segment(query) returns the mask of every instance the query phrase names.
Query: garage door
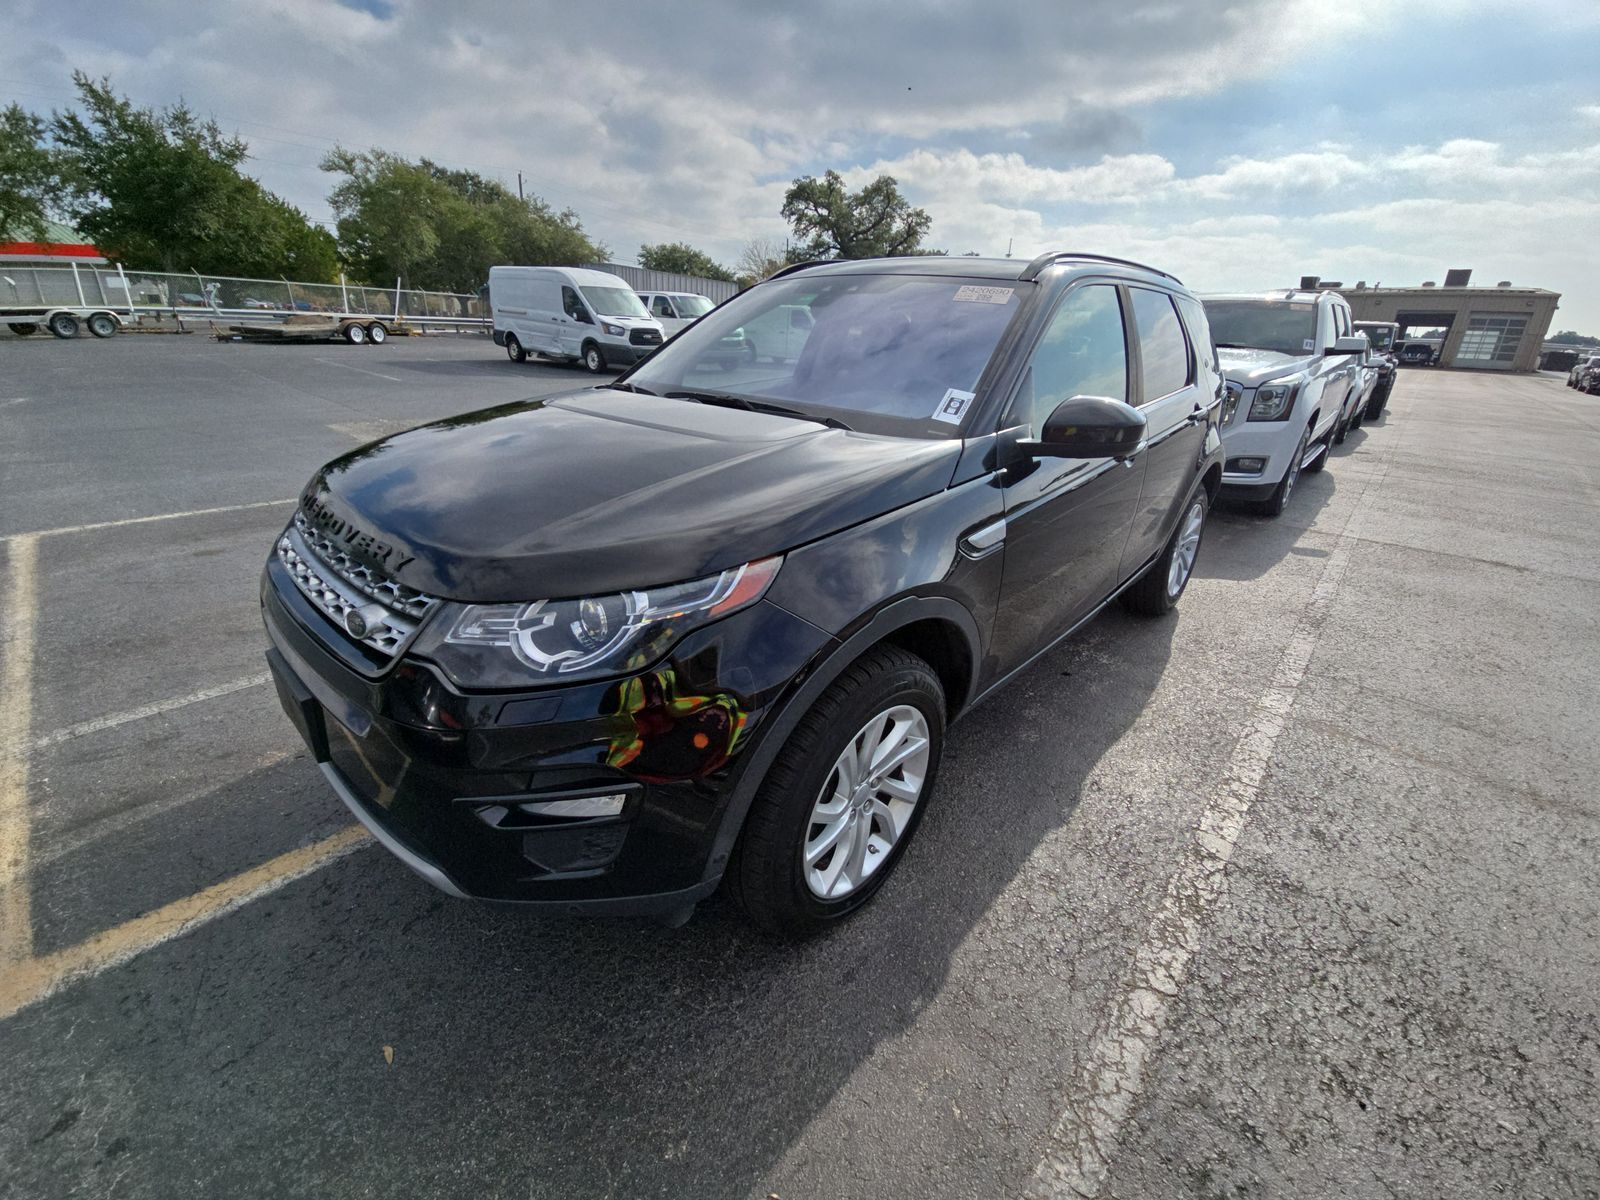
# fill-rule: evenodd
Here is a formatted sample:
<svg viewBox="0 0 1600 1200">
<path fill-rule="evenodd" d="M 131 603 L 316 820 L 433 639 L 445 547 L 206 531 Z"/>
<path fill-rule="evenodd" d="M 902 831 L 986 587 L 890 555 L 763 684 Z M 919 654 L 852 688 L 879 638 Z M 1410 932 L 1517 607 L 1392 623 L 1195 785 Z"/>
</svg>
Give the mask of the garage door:
<svg viewBox="0 0 1600 1200">
<path fill-rule="evenodd" d="M 1471 315 L 1453 363 L 1461 367 L 1511 370 L 1528 323 L 1526 314 L 1499 314 L 1488 313 Z"/>
</svg>

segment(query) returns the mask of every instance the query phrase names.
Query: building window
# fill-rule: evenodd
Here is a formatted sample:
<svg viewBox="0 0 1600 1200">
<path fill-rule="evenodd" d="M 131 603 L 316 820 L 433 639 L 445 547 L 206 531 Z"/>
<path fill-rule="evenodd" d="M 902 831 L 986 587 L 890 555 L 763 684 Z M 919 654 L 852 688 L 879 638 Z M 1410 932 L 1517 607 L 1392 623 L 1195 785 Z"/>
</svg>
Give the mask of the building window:
<svg viewBox="0 0 1600 1200">
<path fill-rule="evenodd" d="M 1486 313 L 1472 315 L 1464 332 L 1454 361 L 1461 365 L 1501 366 L 1510 367 L 1514 361 L 1528 322 L 1527 315 Z"/>
</svg>

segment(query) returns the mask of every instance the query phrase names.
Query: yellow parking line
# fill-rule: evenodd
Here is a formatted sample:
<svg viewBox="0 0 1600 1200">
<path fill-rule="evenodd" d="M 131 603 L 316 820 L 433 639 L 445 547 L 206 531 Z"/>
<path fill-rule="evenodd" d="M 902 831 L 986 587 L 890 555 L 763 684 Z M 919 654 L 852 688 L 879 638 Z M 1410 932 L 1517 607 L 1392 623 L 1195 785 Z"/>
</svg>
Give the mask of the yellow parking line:
<svg viewBox="0 0 1600 1200">
<path fill-rule="evenodd" d="M 173 939 L 311 873 L 329 863 L 370 843 L 371 835 L 360 825 L 352 825 L 320 842 L 281 855 L 243 873 L 91 937 L 77 945 L 0 970 L 0 1021 L 45 998 L 71 983 L 125 963 L 145 951 Z"/>
<path fill-rule="evenodd" d="M 32 957 L 30 862 L 30 819 L 27 802 L 32 711 L 32 675 L 36 613 L 35 577 L 38 554 L 38 537 L 23 536 L 10 541 L 8 551 L 9 578 L 0 615 L 0 648 L 4 655 L 0 673 L 0 971 Z"/>
</svg>

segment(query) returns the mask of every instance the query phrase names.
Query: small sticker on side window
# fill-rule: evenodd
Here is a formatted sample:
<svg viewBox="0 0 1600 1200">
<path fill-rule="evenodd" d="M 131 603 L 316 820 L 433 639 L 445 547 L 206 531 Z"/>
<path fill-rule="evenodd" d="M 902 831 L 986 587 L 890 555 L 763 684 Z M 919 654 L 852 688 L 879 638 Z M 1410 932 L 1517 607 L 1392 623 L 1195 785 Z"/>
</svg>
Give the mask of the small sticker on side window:
<svg viewBox="0 0 1600 1200">
<path fill-rule="evenodd" d="M 974 397 L 975 393 L 949 388 L 932 415 L 933 420 L 959 425 Z"/>
<path fill-rule="evenodd" d="M 1007 287 L 993 287 L 973 285 L 961 285 L 954 294 L 953 300 L 960 302 L 970 302 L 1002 305 L 1007 304 L 1015 289 Z"/>
<path fill-rule="evenodd" d="M 1303 339 L 1303 350 L 1308 352 L 1312 350 L 1314 345 L 1314 339 Z"/>
</svg>

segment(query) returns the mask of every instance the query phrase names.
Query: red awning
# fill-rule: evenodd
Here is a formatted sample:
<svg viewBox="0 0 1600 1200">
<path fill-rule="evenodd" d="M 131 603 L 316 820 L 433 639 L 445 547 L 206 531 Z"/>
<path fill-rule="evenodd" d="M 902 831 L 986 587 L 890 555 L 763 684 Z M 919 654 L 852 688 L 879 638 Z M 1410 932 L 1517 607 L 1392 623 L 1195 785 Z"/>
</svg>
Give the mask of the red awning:
<svg viewBox="0 0 1600 1200">
<path fill-rule="evenodd" d="M 99 258 L 103 257 L 98 248 L 89 244 L 39 243 L 31 242 L 0 242 L 0 257 L 9 256 L 83 258 Z"/>
</svg>

